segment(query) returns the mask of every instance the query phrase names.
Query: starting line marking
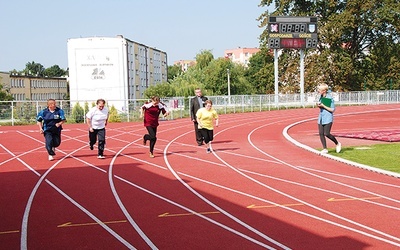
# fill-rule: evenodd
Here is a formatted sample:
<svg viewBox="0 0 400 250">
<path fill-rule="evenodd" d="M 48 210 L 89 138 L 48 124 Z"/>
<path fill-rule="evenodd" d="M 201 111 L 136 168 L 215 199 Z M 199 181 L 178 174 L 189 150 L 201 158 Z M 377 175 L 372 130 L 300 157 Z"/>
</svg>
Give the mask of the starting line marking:
<svg viewBox="0 0 400 250">
<path fill-rule="evenodd" d="M 0 230 L 0 235 L 5 234 L 19 233 L 21 231 L 17 230 L 12 230 L 10 231 L 5 231 L 1 232 Z"/>
<path fill-rule="evenodd" d="M 73 224 L 72 222 L 68 222 L 57 226 L 58 228 L 69 227 L 74 227 L 85 226 L 98 225 L 100 224 L 96 222 L 86 223 L 79 223 Z M 120 221 L 115 221 L 101 222 L 104 224 L 112 224 L 121 223 L 125 223 L 128 221 L 124 220 L 118 220 Z"/>
<path fill-rule="evenodd" d="M 246 208 L 251 209 L 270 208 L 277 207 L 282 207 L 301 206 L 305 204 L 301 203 L 293 203 L 295 204 L 267 205 L 260 205 L 252 204 L 246 207 Z M 360 200 L 364 200 L 381 199 L 381 197 L 367 197 L 365 198 L 330 198 L 326 201 L 331 202 L 351 201 Z M 162 214 L 158 215 L 159 218 L 165 217 L 169 217 L 188 216 L 195 215 L 195 213 L 184 213 L 172 214 L 167 212 Z M 206 215 L 207 214 L 217 214 L 221 213 L 217 211 L 212 212 L 212 211 L 208 212 L 199 212 L 198 214 Z"/>
</svg>

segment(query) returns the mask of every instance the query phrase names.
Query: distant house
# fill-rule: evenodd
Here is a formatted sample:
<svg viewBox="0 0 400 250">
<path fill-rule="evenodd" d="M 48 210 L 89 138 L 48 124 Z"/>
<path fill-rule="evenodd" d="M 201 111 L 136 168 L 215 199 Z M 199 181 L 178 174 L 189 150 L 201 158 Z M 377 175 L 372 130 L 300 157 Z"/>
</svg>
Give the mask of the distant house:
<svg viewBox="0 0 400 250">
<path fill-rule="evenodd" d="M 239 48 L 225 50 L 224 55 L 225 58 L 228 58 L 233 62 L 241 64 L 247 67 L 249 63 L 249 59 L 256 53 L 260 51 L 260 49 L 258 48 L 245 48 L 237 47 Z"/>
<path fill-rule="evenodd" d="M 174 65 L 176 65 L 180 66 L 183 72 L 185 72 L 189 69 L 188 68 L 193 66 L 196 65 L 196 60 L 178 60 L 180 61 L 176 61 L 175 60 Z"/>
</svg>

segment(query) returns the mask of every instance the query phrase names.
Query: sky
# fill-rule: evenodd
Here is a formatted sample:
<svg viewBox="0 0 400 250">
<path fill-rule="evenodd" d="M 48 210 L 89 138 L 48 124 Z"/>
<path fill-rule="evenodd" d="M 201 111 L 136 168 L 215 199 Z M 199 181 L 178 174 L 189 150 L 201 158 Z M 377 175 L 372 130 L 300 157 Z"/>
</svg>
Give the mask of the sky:
<svg viewBox="0 0 400 250">
<path fill-rule="evenodd" d="M 113 37 L 121 35 L 130 40 L 158 49 L 167 53 L 168 65 L 173 65 L 174 61 L 183 60 L 193 60 L 197 54 L 204 50 L 211 50 L 215 58 L 222 57 L 226 49 L 259 47 L 259 37 L 264 29 L 258 27 L 259 23 L 256 19 L 267 10 L 271 12 L 273 8 L 259 7 L 260 0 L 96 0 L 5 0 L 1 2 L 0 19 L 0 71 L 23 70 L 28 62 L 40 63 L 46 68 L 57 65 L 64 69 L 68 68 L 67 47 L 67 39 L 74 38 L 99 36 L 103 37 Z"/>
</svg>

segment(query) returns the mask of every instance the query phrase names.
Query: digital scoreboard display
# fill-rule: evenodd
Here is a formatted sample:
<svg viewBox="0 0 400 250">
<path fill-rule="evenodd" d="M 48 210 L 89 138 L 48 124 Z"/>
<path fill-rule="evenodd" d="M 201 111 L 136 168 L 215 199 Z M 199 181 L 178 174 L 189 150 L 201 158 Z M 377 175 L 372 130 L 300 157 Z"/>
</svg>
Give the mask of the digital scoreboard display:
<svg viewBox="0 0 400 250">
<path fill-rule="evenodd" d="M 270 49 L 280 49 L 284 48 L 291 49 L 295 49 L 316 48 L 318 43 L 317 28 L 317 17 L 304 17 L 282 16 L 269 17 L 268 31 L 269 35 L 268 44 Z"/>
</svg>

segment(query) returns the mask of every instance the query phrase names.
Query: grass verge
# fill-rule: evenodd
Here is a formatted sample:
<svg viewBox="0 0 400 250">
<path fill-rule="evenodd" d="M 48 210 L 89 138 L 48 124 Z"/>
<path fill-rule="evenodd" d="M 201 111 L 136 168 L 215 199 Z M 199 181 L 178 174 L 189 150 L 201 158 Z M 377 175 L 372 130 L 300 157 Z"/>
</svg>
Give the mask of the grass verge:
<svg viewBox="0 0 400 250">
<path fill-rule="evenodd" d="M 382 169 L 393 172 L 400 173 L 400 143 L 390 143 L 386 144 L 379 144 L 362 146 L 348 147 L 343 147 L 341 153 L 332 152 L 328 152 L 332 155 L 355 162 L 367 165 L 373 167 Z"/>
</svg>

